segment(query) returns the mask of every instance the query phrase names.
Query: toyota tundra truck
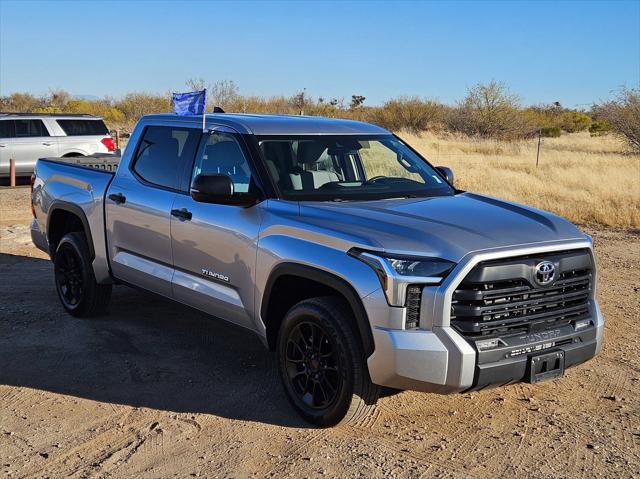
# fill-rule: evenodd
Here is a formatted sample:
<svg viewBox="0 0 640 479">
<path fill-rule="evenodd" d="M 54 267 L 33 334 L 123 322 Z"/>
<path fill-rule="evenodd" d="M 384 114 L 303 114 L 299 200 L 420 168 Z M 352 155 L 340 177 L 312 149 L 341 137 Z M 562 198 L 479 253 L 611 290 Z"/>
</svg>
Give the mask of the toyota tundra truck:
<svg viewBox="0 0 640 479">
<path fill-rule="evenodd" d="M 84 164 L 64 159 L 39 159 L 32 180 L 32 242 L 53 259 L 56 291 L 65 310 L 76 318 L 105 313 L 114 283 L 137 287 L 205 312 L 253 332 L 276 356 L 279 376 L 291 405 L 306 420 L 322 427 L 359 419 L 374 407 L 382 388 L 449 394 L 525 381 L 533 383 L 563 376 L 565 369 L 594 357 L 603 347 L 604 320 L 596 300 L 596 265 L 591 238 L 563 218 L 529 207 L 456 189 L 451 169 L 433 166 L 398 136 L 371 124 L 329 118 L 216 113 L 203 116 L 151 115 L 140 119 L 114 173 L 91 162 Z"/>
</svg>

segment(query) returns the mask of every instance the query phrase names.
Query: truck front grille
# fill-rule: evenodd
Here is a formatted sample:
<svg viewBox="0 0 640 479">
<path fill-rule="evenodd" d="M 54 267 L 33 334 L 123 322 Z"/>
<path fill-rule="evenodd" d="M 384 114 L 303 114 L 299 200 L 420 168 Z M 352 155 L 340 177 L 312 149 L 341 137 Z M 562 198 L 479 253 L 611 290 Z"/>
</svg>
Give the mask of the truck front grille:
<svg viewBox="0 0 640 479">
<path fill-rule="evenodd" d="M 546 330 L 589 317 L 589 301 L 592 285 L 592 271 L 591 256 L 586 249 L 559 253 L 520 257 L 479 263 L 460 284 L 454 293 L 452 300 L 451 323 L 462 335 L 474 337 L 495 336 Z M 554 263 L 556 270 L 556 279 L 549 286 L 539 286 L 535 280 L 535 265 L 545 260 Z"/>
<path fill-rule="evenodd" d="M 422 290 L 421 286 L 415 285 L 409 285 L 407 289 L 406 303 L 407 311 L 405 329 L 417 328 L 419 326 L 421 303 Z"/>
</svg>

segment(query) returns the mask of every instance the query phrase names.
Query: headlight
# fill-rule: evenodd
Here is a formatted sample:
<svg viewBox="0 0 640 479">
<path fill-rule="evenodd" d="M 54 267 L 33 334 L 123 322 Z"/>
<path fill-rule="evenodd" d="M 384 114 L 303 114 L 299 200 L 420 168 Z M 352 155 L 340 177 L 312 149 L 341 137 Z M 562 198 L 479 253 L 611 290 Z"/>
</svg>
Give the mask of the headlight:
<svg viewBox="0 0 640 479">
<path fill-rule="evenodd" d="M 379 278 L 390 305 L 399 306 L 404 306 L 406 287 L 410 284 L 416 284 L 437 285 L 445 278 L 454 267 L 456 263 L 438 258 L 418 257 L 413 257 L 374 252 L 353 248 L 347 253 L 352 257 L 356 258 L 373 268 Z"/>
<path fill-rule="evenodd" d="M 443 278 L 449 273 L 455 264 L 445 260 L 433 258 L 411 259 L 403 259 L 390 257 L 385 259 L 397 273 L 403 276 L 434 277 Z"/>
</svg>

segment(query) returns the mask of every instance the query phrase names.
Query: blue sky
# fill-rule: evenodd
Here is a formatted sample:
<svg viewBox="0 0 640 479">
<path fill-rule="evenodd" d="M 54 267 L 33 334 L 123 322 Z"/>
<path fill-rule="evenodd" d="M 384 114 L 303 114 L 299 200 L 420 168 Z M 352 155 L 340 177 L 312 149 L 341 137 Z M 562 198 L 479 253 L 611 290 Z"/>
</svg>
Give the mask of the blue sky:
<svg viewBox="0 0 640 479">
<path fill-rule="evenodd" d="M 0 0 L 0 95 L 22 90 L 43 95 L 50 88 L 63 88 L 77 95 L 118 96 L 131 91 L 163 92 L 185 90 L 186 78 L 202 77 L 209 81 L 228 79 L 235 81 L 243 94 L 290 95 L 303 88 L 313 96 L 350 98 L 351 94 L 365 95 L 367 104 L 378 104 L 391 97 L 408 94 L 452 102 L 462 97 L 469 86 L 494 79 L 503 81 L 528 104 L 557 101 L 567 106 L 584 106 L 611 95 L 611 91 L 624 84 L 633 88 L 640 83 L 640 1 L 500 2 L 268 2 L 144 1 L 110 2 Z"/>
</svg>

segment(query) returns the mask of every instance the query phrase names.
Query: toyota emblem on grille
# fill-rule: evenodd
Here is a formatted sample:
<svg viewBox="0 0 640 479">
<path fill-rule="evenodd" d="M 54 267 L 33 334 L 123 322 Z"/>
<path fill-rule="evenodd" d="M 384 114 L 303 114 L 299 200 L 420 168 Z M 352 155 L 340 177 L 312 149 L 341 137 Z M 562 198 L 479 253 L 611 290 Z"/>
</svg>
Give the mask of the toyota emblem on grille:
<svg viewBox="0 0 640 479">
<path fill-rule="evenodd" d="M 549 261 L 542 261 L 535 266 L 535 279 L 538 284 L 544 286 L 550 284 L 555 278 L 555 264 Z"/>
</svg>

